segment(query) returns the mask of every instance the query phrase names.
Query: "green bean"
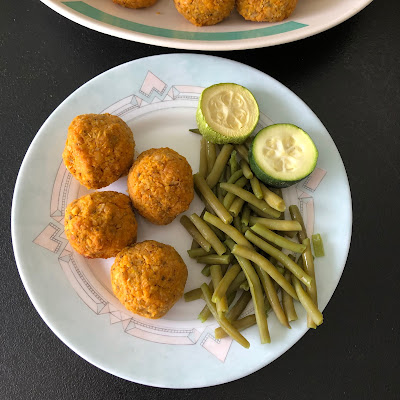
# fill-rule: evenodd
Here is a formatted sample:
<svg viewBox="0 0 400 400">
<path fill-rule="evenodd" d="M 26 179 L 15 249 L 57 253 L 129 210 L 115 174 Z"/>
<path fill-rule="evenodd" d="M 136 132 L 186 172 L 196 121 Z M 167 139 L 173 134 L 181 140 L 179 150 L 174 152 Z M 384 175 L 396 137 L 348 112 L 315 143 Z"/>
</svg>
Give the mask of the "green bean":
<svg viewBox="0 0 400 400">
<path fill-rule="evenodd" d="M 234 183 L 238 181 L 243 175 L 243 171 L 241 168 L 234 173 L 227 179 L 227 182 L 232 183 Z"/>
<path fill-rule="evenodd" d="M 204 238 L 210 243 L 212 247 L 218 255 L 222 255 L 226 252 L 226 248 L 223 244 L 218 237 L 205 221 L 196 214 L 194 212 L 190 217 L 191 222 L 192 222 Z"/>
<path fill-rule="evenodd" d="M 252 297 L 251 292 L 249 291 L 244 291 L 241 295 L 237 301 L 229 311 L 225 315 L 228 320 L 232 322 L 238 319 L 250 301 Z"/>
<path fill-rule="evenodd" d="M 260 217 L 265 218 L 269 218 L 273 217 L 269 214 L 262 211 L 253 205 L 252 204 L 248 204 L 249 208 L 253 211 L 253 213 L 259 216 Z"/>
<path fill-rule="evenodd" d="M 216 147 L 214 143 L 207 141 L 206 145 L 207 163 L 207 175 L 209 175 L 212 170 L 213 167 L 216 159 Z"/>
<path fill-rule="evenodd" d="M 273 208 L 281 212 L 285 211 L 286 207 L 285 203 L 282 197 L 279 196 L 275 193 L 268 189 L 265 185 L 261 184 L 262 196 L 263 199 Z"/>
<path fill-rule="evenodd" d="M 224 206 L 219 202 L 217 198 L 208 186 L 205 180 L 198 174 L 194 174 L 193 179 L 194 177 L 194 182 L 196 186 L 199 190 L 207 202 L 213 210 L 221 219 L 225 224 L 229 224 L 232 222 L 233 218 Z"/>
<path fill-rule="evenodd" d="M 242 331 L 256 324 L 256 318 L 254 314 L 251 314 L 239 320 L 232 322 L 232 324 L 238 331 Z M 221 339 L 228 336 L 224 330 L 220 327 L 219 327 L 214 330 L 214 335 L 216 339 Z"/>
<path fill-rule="evenodd" d="M 244 143 L 244 145 L 248 148 L 250 148 L 251 145 L 254 137 L 253 136 L 249 136 Z"/>
<path fill-rule="evenodd" d="M 223 202 L 223 200 L 226 194 L 226 190 L 225 192 L 220 186 L 219 184 L 217 187 L 217 198 L 222 204 Z"/>
<path fill-rule="evenodd" d="M 212 301 L 215 303 L 219 300 L 220 300 L 225 296 L 228 289 L 233 280 L 234 280 L 241 270 L 240 266 L 238 264 L 234 264 L 225 274 L 220 281 L 215 289 L 212 297 Z"/>
<path fill-rule="evenodd" d="M 190 258 L 196 258 L 207 255 L 211 254 L 215 254 L 215 251 L 212 249 L 208 252 L 203 249 L 202 247 L 194 249 L 187 250 L 187 252 Z"/>
<path fill-rule="evenodd" d="M 231 173 L 231 175 L 235 173 L 238 169 L 239 171 L 239 166 L 237 160 L 236 154 L 237 154 L 236 150 L 233 150 L 230 157 L 229 162 Z"/>
<path fill-rule="evenodd" d="M 220 184 L 222 188 L 228 192 L 233 194 L 241 198 L 250 204 L 251 204 L 258 208 L 262 211 L 270 215 L 275 218 L 279 218 L 280 212 L 271 208 L 264 200 L 257 199 L 255 195 L 239 186 L 236 181 L 236 184 L 222 183 Z"/>
<path fill-rule="evenodd" d="M 270 343 L 270 336 L 268 328 L 268 324 L 266 315 L 264 311 L 264 297 L 261 285 L 259 278 L 252 265 L 250 261 L 246 259 L 239 256 L 235 256 L 244 273 L 249 284 L 251 294 L 253 300 L 256 318 L 259 331 L 260 339 L 261 343 Z M 228 240 L 224 242 L 231 251 L 235 246 L 233 240 Z"/>
<path fill-rule="evenodd" d="M 289 210 L 292 220 L 298 221 L 300 224 L 302 228 L 302 230 L 297 233 L 299 242 L 302 243 L 305 238 L 307 238 L 307 234 L 303 219 L 301 214 L 297 206 L 295 205 L 289 205 Z"/>
<path fill-rule="evenodd" d="M 233 202 L 236 197 L 236 195 L 232 193 L 227 193 L 224 199 L 223 204 L 226 209 L 229 209 Z M 241 188 L 245 186 L 246 185 L 248 181 L 245 177 L 241 177 L 241 178 L 237 180 L 234 184 L 232 183 L 231 185 L 236 185 L 236 186 Z M 225 190 L 223 186 L 224 185 L 227 183 L 220 183 L 221 188 Z"/>
<path fill-rule="evenodd" d="M 231 261 L 231 256 L 226 254 L 222 255 L 212 254 L 204 256 L 202 256 L 197 258 L 197 263 L 210 264 L 219 264 L 217 265 L 225 264 L 229 265 Z"/>
<path fill-rule="evenodd" d="M 209 252 L 211 248 L 211 244 L 205 239 L 194 225 L 186 215 L 184 215 L 180 218 L 180 222 L 182 225 L 188 232 L 198 243 L 205 251 Z"/>
<path fill-rule="evenodd" d="M 263 199 L 263 191 L 262 191 L 260 183 L 257 177 L 253 176 L 252 180 L 251 178 L 250 181 L 251 187 L 253 192 L 257 199 Z"/>
<path fill-rule="evenodd" d="M 276 219 L 264 218 L 253 216 L 251 216 L 249 221 L 251 225 L 255 225 L 255 224 L 259 223 L 271 230 L 278 231 L 284 231 L 285 235 L 289 231 L 297 231 L 301 230 L 301 225 L 297 221 L 289 220 L 280 220 Z"/>
<path fill-rule="evenodd" d="M 189 129 L 190 132 L 198 134 L 201 134 L 199 129 L 195 128 L 193 129 Z"/>
<path fill-rule="evenodd" d="M 248 226 L 249 225 L 251 209 L 249 208 L 247 204 L 245 204 L 242 210 L 241 219 L 241 221 L 244 226 Z"/>
<path fill-rule="evenodd" d="M 234 227 L 233 226 L 224 224 L 220 219 L 207 212 L 206 212 L 203 217 L 205 221 L 213 225 L 225 233 L 232 239 L 237 243 L 241 244 L 248 247 L 252 248 L 252 246 L 248 240 Z"/>
<path fill-rule="evenodd" d="M 214 226 L 210 224 L 208 224 L 208 225 L 213 231 L 221 241 L 224 241 L 225 239 L 225 234 L 220 230 Z"/>
<path fill-rule="evenodd" d="M 243 145 L 241 144 L 239 145 L 235 145 L 235 148 L 237 152 L 241 157 L 243 159 L 248 163 L 249 163 L 248 153 L 248 149 Z"/>
<path fill-rule="evenodd" d="M 194 289 L 185 293 L 184 294 L 184 298 L 185 302 L 189 302 L 197 300 L 202 298 L 202 292 L 200 288 L 195 288 L 197 289 Z"/>
<path fill-rule="evenodd" d="M 273 279 L 285 290 L 294 298 L 297 299 L 296 293 L 293 288 L 268 260 L 264 257 L 253 250 L 248 248 L 241 245 L 235 245 L 232 252 L 235 256 L 239 256 L 247 259 L 254 262 L 267 272 L 268 275 Z"/>
<path fill-rule="evenodd" d="M 243 175 L 248 179 L 252 179 L 254 175 L 250 168 L 249 164 L 243 159 L 240 162 L 240 166 L 243 171 Z"/>
<path fill-rule="evenodd" d="M 201 272 L 204 276 L 209 277 L 211 272 L 210 271 L 210 265 L 205 265 L 205 266 L 202 270 Z"/>
<path fill-rule="evenodd" d="M 292 274 L 292 282 L 295 289 L 300 302 L 310 316 L 314 323 L 318 326 L 322 324 L 323 320 L 323 316 L 321 312 L 320 312 L 315 304 L 310 297 L 304 290 L 301 285 L 300 281 Z"/>
<path fill-rule="evenodd" d="M 224 171 L 224 169 L 231 154 L 233 150 L 233 145 L 229 144 L 224 144 L 214 163 L 213 167 L 206 180 L 207 183 L 211 189 L 218 183 L 219 179 Z"/>
<path fill-rule="evenodd" d="M 293 299 L 286 291 L 282 291 L 282 305 L 288 321 L 294 321 L 298 319 L 298 318 L 294 305 Z M 291 281 L 291 273 L 290 271 L 286 271 L 284 275 L 286 280 L 289 282 Z"/>
<path fill-rule="evenodd" d="M 246 281 L 245 281 L 240 285 L 240 289 L 244 290 L 245 291 L 249 291 L 250 287 L 248 282 Z"/>
<path fill-rule="evenodd" d="M 238 197 L 236 197 L 229 208 L 229 212 L 235 217 L 237 217 L 239 214 L 245 202 L 244 200 Z"/>
<path fill-rule="evenodd" d="M 315 275 L 314 263 L 313 256 L 311 250 L 311 242 L 309 238 L 303 239 L 303 243 L 306 247 L 306 250 L 303 252 L 302 257 L 303 267 L 306 273 L 312 277 L 311 287 L 307 287 L 306 290 L 308 294 L 312 300 L 314 304 L 318 307 L 317 293 L 317 289 Z M 314 329 L 316 328 L 315 324 L 312 319 L 308 313 L 307 318 L 307 326 Z"/>
<path fill-rule="evenodd" d="M 268 273 L 260 267 L 260 265 L 256 263 L 254 266 L 255 269 L 258 274 L 265 293 L 267 297 L 268 301 L 277 317 L 278 321 L 284 326 L 291 329 L 289 323 L 280 303 L 278 295 L 273 282 L 270 277 Z"/>
<path fill-rule="evenodd" d="M 211 265 L 210 269 L 211 273 L 211 277 L 213 284 L 214 288 L 214 292 L 215 292 L 215 288 L 217 288 L 221 280 L 222 280 L 223 274 L 221 267 L 221 265 Z M 227 297 L 224 295 L 216 301 L 213 303 L 216 303 L 216 307 L 218 314 L 220 314 L 225 313 L 228 309 Z"/>
<path fill-rule="evenodd" d="M 200 246 L 194 239 L 192 239 L 191 247 L 191 251 L 192 250 L 200 248 Z"/>
<path fill-rule="evenodd" d="M 227 291 L 227 296 L 229 296 L 229 294 L 236 292 L 239 288 L 241 284 L 245 281 L 246 281 L 246 277 L 243 271 L 240 271 L 239 273 L 230 285 Z"/>
<path fill-rule="evenodd" d="M 302 253 L 306 248 L 306 246 L 302 244 L 296 243 L 277 234 L 268 229 L 264 224 L 257 223 L 251 227 L 252 230 L 267 240 L 281 247 L 294 252 L 298 253 Z"/>
<path fill-rule="evenodd" d="M 224 315 L 219 315 L 211 299 L 211 293 L 207 285 L 204 282 L 201 286 L 203 293 L 204 298 L 208 307 L 216 320 L 224 331 L 235 340 L 245 348 L 249 348 L 250 346 L 249 342 L 243 337 L 237 329 L 233 327 L 231 323 L 228 321 Z"/>
<path fill-rule="evenodd" d="M 204 178 L 206 178 L 208 170 L 207 157 L 207 145 L 206 140 L 203 136 L 201 140 L 200 151 L 200 156 L 199 171 L 198 173 Z"/>
<path fill-rule="evenodd" d="M 245 233 L 245 237 L 259 248 L 276 259 L 276 260 L 280 262 L 305 284 L 307 287 L 311 287 L 312 278 L 307 274 L 293 261 L 285 254 L 254 234 L 250 229 Z"/>
<path fill-rule="evenodd" d="M 321 235 L 318 233 L 312 235 L 312 240 L 314 252 L 315 257 L 322 257 L 325 255 L 323 243 Z"/>
</svg>

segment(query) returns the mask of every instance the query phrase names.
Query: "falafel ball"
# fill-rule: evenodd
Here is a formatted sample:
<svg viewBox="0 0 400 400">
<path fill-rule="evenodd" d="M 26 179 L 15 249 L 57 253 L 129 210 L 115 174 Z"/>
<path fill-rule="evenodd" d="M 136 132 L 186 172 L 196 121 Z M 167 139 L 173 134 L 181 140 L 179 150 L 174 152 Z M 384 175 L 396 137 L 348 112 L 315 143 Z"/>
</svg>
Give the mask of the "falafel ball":
<svg viewBox="0 0 400 400">
<path fill-rule="evenodd" d="M 136 314 L 149 318 L 156 319 L 165 315 L 183 294 L 188 274 L 187 268 L 183 260 L 173 247 L 153 240 L 148 240 L 125 248 L 117 256 L 111 268 L 111 279 L 113 292 L 119 300 L 127 309 Z"/>
<path fill-rule="evenodd" d="M 156 0 L 113 0 L 113 2 L 124 7 L 133 9 L 144 8 L 149 7 L 153 5 L 158 1 Z"/>
<path fill-rule="evenodd" d="M 246 20 L 262 22 L 278 22 L 288 18 L 292 14 L 296 7 L 298 0 L 236 0 L 236 8 L 240 15 L 242 15 Z"/>
<path fill-rule="evenodd" d="M 163 225 L 171 223 L 177 215 L 187 210 L 194 196 L 192 169 L 186 159 L 186 158 L 169 148 L 152 148 L 141 153 L 130 169 L 128 176 L 128 191 L 134 207 L 142 216 L 154 224 Z"/>
<path fill-rule="evenodd" d="M 80 254 L 88 258 L 107 258 L 116 256 L 123 248 L 135 242 L 137 238 L 137 222 L 132 207 L 130 199 L 127 195 L 118 192 L 110 191 L 102 191 L 89 194 L 71 202 L 67 207 L 65 213 L 65 232 L 68 239 L 73 248 Z"/>
<path fill-rule="evenodd" d="M 84 114 L 74 118 L 69 127 L 66 144 L 63 153 L 63 159 L 66 166 L 69 171 L 81 184 L 89 189 L 97 189 L 108 186 L 122 176 L 127 174 L 133 162 L 135 145 L 132 131 L 124 121 L 117 116 L 109 114 Z"/>
<path fill-rule="evenodd" d="M 174 0 L 177 11 L 193 24 L 197 26 L 205 26 L 214 25 L 220 22 L 231 14 L 235 6 L 235 0 Z"/>
</svg>

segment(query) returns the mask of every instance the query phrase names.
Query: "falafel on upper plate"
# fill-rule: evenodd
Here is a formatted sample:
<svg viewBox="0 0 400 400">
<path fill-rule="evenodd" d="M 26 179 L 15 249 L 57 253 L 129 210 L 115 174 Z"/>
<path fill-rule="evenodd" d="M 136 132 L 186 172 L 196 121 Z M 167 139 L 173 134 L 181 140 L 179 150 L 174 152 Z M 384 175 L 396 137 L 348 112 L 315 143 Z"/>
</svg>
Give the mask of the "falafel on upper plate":
<svg viewBox="0 0 400 400">
<path fill-rule="evenodd" d="M 233 10 L 235 5 L 235 0 L 174 0 L 177 11 L 193 24 L 197 26 L 205 26 L 214 25 L 220 22 L 229 16 Z"/>
<path fill-rule="evenodd" d="M 278 22 L 288 18 L 292 14 L 296 7 L 298 0 L 236 0 L 236 8 L 240 15 L 242 15 L 246 20 L 262 22 Z"/>
<path fill-rule="evenodd" d="M 128 191 L 135 209 L 145 218 L 154 224 L 165 225 L 173 221 L 177 215 L 187 210 L 194 196 L 194 192 L 192 170 L 185 157 L 170 148 L 160 148 L 156 149 L 150 149 L 141 153 L 130 169 L 128 176 Z"/>
<path fill-rule="evenodd" d="M 158 1 L 156 0 L 113 0 L 113 2 L 124 7 L 129 8 L 135 9 L 149 7 L 153 5 Z"/>
<path fill-rule="evenodd" d="M 107 258 L 116 256 L 121 249 L 137 241 L 137 222 L 132 207 L 130 199 L 127 195 L 118 192 L 110 191 L 103 191 L 89 194 L 71 202 L 67 207 L 65 213 L 65 233 L 72 247 L 80 254 L 88 258 Z"/>
<path fill-rule="evenodd" d="M 122 176 L 127 174 L 133 162 L 135 145 L 132 131 L 124 121 L 117 116 L 109 114 L 83 114 L 74 118 L 69 127 L 65 148 L 62 155 L 65 165 L 69 171 L 81 184 L 89 189 L 97 189 L 108 186 Z"/>
<path fill-rule="evenodd" d="M 111 268 L 111 280 L 113 292 L 119 300 L 127 309 L 136 314 L 149 318 L 156 319 L 165 315 L 183 294 L 188 274 L 186 265 L 180 256 L 173 247 L 153 240 L 148 240 L 125 248 L 117 256 Z"/>
</svg>

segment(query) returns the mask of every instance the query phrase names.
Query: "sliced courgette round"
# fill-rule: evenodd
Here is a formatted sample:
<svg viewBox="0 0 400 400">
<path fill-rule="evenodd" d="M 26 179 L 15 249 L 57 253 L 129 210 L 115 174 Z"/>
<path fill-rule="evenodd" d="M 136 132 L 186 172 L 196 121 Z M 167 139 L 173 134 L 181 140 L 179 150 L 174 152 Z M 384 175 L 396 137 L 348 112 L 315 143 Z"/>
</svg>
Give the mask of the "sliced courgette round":
<svg viewBox="0 0 400 400">
<path fill-rule="evenodd" d="M 239 144 L 244 142 L 254 130 L 259 120 L 259 107 L 252 93 L 246 88 L 237 84 L 231 83 L 219 83 L 211 86 L 203 90 L 200 97 L 196 114 L 196 120 L 200 133 L 209 141 L 220 144 L 231 143 Z"/>
<path fill-rule="evenodd" d="M 310 136 L 300 128 L 291 124 L 275 124 L 265 128 L 258 132 L 253 141 L 249 150 L 249 160 L 251 169 L 258 178 L 267 185 L 278 188 L 283 188 L 288 187 L 298 182 L 308 176 L 315 168 L 318 157 L 318 151 Z"/>
</svg>

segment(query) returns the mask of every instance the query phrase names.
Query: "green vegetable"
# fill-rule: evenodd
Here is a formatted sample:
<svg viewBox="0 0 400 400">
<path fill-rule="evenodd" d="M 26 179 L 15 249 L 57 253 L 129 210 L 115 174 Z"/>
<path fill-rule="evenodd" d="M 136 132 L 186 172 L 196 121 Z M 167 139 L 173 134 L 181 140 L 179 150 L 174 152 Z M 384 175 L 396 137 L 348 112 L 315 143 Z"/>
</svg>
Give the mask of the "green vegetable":
<svg viewBox="0 0 400 400">
<path fill-rule="evenodd" d="M 266 184 L 273 187 L 283 188 L 288 187 L 307 177 L 315 168 L 318 157 L 318 150 L 309 135 L 297 126 L 290 124 L 274 124 L 263 129 L 256 135 L 249 150 L 249 163 L 252 170 L 259 179 Z"/>
<path fill-rule="evenodd" d="M 312 240 L 314 252 L 315 257 L 322 257 L 325 255 L 323 243 L 321 235 L 318 233 L 312 235 Z"/>
<path fill-rule="evenodd" d="M 251 314 L 239 320 L 233 321 L 232 324 L 238 331 L 241 331 L 246 329 L 256 324 L 256 318 L 254 314 Z M 215 329 L 214 334 L 215 338 L 217 339 L 221 339 L 228 336 L 224 330 L 220 327 Z"/>
<path fill-rule="evenodd" d="M 255 128 L 259 119 L 259 107 L 254 97 L 250 91 L 244 87 L 233 83 L 220 83 L 211 86 L 203 90 L 200 97 L 196 114 L 196 121 L 201 134 L 208 140 L 212 142 L 221 144 L 232 143 L 243 143 L 248 138 Z"/>
</svg>

